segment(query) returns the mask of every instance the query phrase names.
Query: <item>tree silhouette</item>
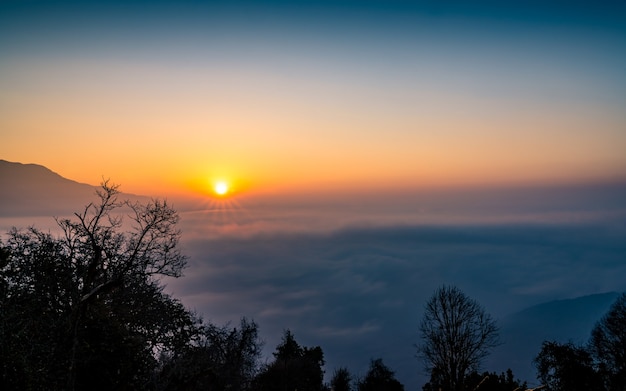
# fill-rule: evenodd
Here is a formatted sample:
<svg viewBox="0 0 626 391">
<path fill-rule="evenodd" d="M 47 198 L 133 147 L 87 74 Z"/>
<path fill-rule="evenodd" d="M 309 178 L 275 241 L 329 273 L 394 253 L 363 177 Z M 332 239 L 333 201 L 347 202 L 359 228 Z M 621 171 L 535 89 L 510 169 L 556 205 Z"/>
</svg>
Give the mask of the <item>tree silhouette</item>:
<svg viewBox="0 0 626 391">
<path fill-rule="evenodd" d="M 282 342 L 278 345 L 274 354 L 275 360 L 266 367 L 257 377 L 255 381 L 255 390 L 280 391 L 289 391 L 293 390 L 306 391 L 318 391 L 324 389 L 323 380 L 323 368 L 324 362 L 322 349 L 318 346 L 310 348 L 299 346 L 290 330 L 286 330 L 283 336 Z"/>
<path fill-rule="evenodd" d="M 118 187 L 104 182 L 98 192 L 99 202 L 88 205 L 72 219 L 56 220 L 63 233 L 57 238 L 33 228 L 26 231 L 11 230 L 0 254 L 0 377 L 2 389 L 141 389 L 147 387 L 157 365 L 155 352 L 166 351 L 188 343 L 200 323 L 178 301 L 163 293 L 159 278 L 163 276 L 179 277 L 187 260 L 178 249 L 177 213 L 164 201 L 154 200 L 145 204 L 118 201 Z M 129 213 L 128 224 L 123 225 L 122 211 Z"/>
<path fill-rule="evenodd" d="M 404 386 L 396 379 L 393 371 L 384 364 L 381 358 L 375 360 L 371 360 L 369 369 L 364 379 L 358 382 L 358 391 L 404 391 Z"/>
<path fill-rule="evenodd" d="M 589 351 L 582 347 L 576 346 L 571 343 L 562 344 L 555 342 L 543 342 L 541 351 L 534 360 L 537 370 L 537 376 L 544 385 L 551 391 L 562 391 L 579 389 L 583 390 L 603 390 L 601 379 L 599 375 L 595 370 L 593 366 L 593 360 Z"/>
<path fill-rule="evenodd" d="M 502 391 L 525 390 L 527 389 L 527 384 L 515 379 L 512 370 L 508 369 L 505 373 L 498 374 L 494 372 L 491 373 L 487 372 L 480 374 L 477 372 L 472 372 L 466 376 L 466 384 L 465 389 L 469 391 Z"/>
<path fill-rule="evenodd" d="M 159 379 L 156 389 L 165 391 L 197 389 L 214 391 L 221 390 L 250 390 L 258 368 L 258 358 L 261 352 L 262 345 L 258 336 L 258 327 L 256 323 L 243 318 L 240 323 L 239 328 L 220 327 L 210 324 L 203 327 L 195 337 L 197 341 L 182 349 L 163 355 L 160 360 L 162 367 L 159 375 Z"/>
<path fill-rule="evenodd" d="M 575 389 L 621 391 L 626 390 L 626 294 L 621 294 L 608 311 L 592 330 L 591 337 L 587 346 L 576 346 L 571 343 L 563 344 L 545 341 L 540 352 L 534 360 L 538 372 L 538 376 L 549 390 L 566 390 Z"/>
<path fill-rule="evenodd" d="M 590 342 L 590 348 L 593 355 L 599 363 L 601 373 L 605 379 L 605 386 L 607 390 L 617 390 L 622 391 L 626 389 L 626 293 L 622 293 L 613 304 L 606 315 L 596 324 L 592 331 Z"/>
<path fill-rule="evenodd" d="M 332 391 L 351 391 L 352 389 L 351 385 L 352 377 L 350 373 L 347 368 L 341 367 L 335 371 L 331 379 L 330 383 Z"/>
<path fill-rule="evenodd" d="M 425 306 L 425 312 L 419 328 L 421 335 L 422 343 L 418 345 L 418 355 L 423 358 L 426 368 L 431 374 L 431 386 L 439 387 L 447 391 L 463 391 L 465 377 L 471 370 L 477 370 L 483 358 L 487 356 L 492 348 L 499 344 L 497 325 L 478 303 L 468 297 L 456 287 L 443 286 L 437 290 Z"/>
</svg>

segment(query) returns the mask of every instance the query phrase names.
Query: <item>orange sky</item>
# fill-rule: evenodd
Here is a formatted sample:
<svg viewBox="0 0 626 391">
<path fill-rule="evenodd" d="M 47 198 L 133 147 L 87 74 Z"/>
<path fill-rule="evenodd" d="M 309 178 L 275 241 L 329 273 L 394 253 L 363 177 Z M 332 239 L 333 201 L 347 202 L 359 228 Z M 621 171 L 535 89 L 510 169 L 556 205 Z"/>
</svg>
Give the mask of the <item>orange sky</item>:
<svg viewBox="0 0 626 391">
<path fill-rule="evenodd" d="M 379 37 L 366 45 L 349 37 L 338 43 L 325 36 L 295 36 L 284 40 L 244 33 L 239 40 L 198 41 L 181 34 L 166 42 L 130 36 L 130 44 L 120 37 L 103 39 L 92 44 L 65 37 L 49 44 L 36 41 L 6 52 L 0 60 L 0 159 L 42 164 L 71 179 L 96 185 L 103 176 L 123 185 L 125 191 L 139 193 L 172 193 L 209 190 L 212 182 L 219 179 L 230 181 L 235 191 L 252 193 L 404 188 L 436 186 L 624 180 L 626 176 L 626 96 L 616 76 L 624 59 L 613 50 L 623 43 L 590 36 L 569 50 L 559 39 L 530 41 L 538 47 L 514 47 L 496 38 L 452 36 L 441 42 L 394 41 L 394 37 Z M 514 44 L 527 43 L 524 39 L 510 32 Z M 605 47 L 594 45 L 604 39 Z"/>
</svg>

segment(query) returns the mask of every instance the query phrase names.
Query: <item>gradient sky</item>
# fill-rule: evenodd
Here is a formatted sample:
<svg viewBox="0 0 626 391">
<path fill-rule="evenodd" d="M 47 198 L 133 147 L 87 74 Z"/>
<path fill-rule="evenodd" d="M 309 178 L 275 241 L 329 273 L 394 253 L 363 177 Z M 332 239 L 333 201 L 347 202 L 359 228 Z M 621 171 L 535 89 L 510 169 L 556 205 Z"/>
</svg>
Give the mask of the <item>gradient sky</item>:
<svg viewBox="0 0 626 391">
<path fill-rule="evenodd" d="M 92 184 L 108 177 L 126 192 L 161 196 L 210 192 L 211 183 L 219 178 L 230 181 L 239 197 L 180 204 L 183 251 L 191 257 L 186 275 L 166 288 L 212 322 L 223 323 L 247 316 L 259 321 L 269 358 L 284 328 L 291 328 L 302 345 L 322 345 L 329 375 L 340 364 L 362 376 L 371 358 L 382 356 L 410 390 L 420 388 L 425 380 L 413 355 L 422 305 L 437 285 L 454 283 L 499 318 L 538 302 L 624 289 L 626 221 L 626 3 L 622 1 L 279 1 L 254 2 L 232 1 L 0 1 L 0 160 L 44 165 L 67 178 Z M 19 220 L 12 215 L 0 220 L 0 228 L 34 224 L 30 215 Z M 513 372 L 532 377 L 517 366 Z"/>
<path fill-rule="evenodd" d="M 97 185 L 102 175 L 122 184 L 126 192 L 165 194 L 191 190 L 206 191 L 215 178 L 230 180 L 237 191 L 273 193 L 426 187 L 436 185 L 530 184 L 626 180 L 626 5 L 622 2 L 545 2 L 541 1 L 483 2 L 358 1 L 184 2 L 151 1 L 95 2 L 3 1 L 0 5 L 0 157 L 12 161 L 40 163 L 75 180 Z"/>
</svg>

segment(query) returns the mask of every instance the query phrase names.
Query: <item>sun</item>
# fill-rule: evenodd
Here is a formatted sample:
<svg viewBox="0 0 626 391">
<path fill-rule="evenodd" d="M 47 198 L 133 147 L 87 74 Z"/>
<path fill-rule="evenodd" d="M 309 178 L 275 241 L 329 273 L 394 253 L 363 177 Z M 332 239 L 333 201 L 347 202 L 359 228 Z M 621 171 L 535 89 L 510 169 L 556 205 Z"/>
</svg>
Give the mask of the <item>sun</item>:
<svg viewBox="0 0 626 391">
<path fill-rule="evenodd" d="M 219 181 L 214 184 L 214 189 L 215 193 L 221 196 L 222 196 L 228 193 L 229 187 L 227 183 L 223 181 Z"/>
</svg>

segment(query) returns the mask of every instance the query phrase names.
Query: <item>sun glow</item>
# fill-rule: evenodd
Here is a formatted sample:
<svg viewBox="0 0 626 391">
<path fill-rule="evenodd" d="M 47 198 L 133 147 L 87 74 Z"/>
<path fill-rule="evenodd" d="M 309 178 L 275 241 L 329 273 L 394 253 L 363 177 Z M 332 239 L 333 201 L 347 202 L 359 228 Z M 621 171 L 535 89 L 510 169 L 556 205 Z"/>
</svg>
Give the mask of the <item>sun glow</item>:
<svg viewBox="0 0 626 391">
<path fill-rule="evenodd" d="M 214 184 L 214 192 L 218 195 L 222 196 L 227 194 L 229 190 L 229 187 L 227 183 L 223 181 L 219 181 Z"/>
</svg>

